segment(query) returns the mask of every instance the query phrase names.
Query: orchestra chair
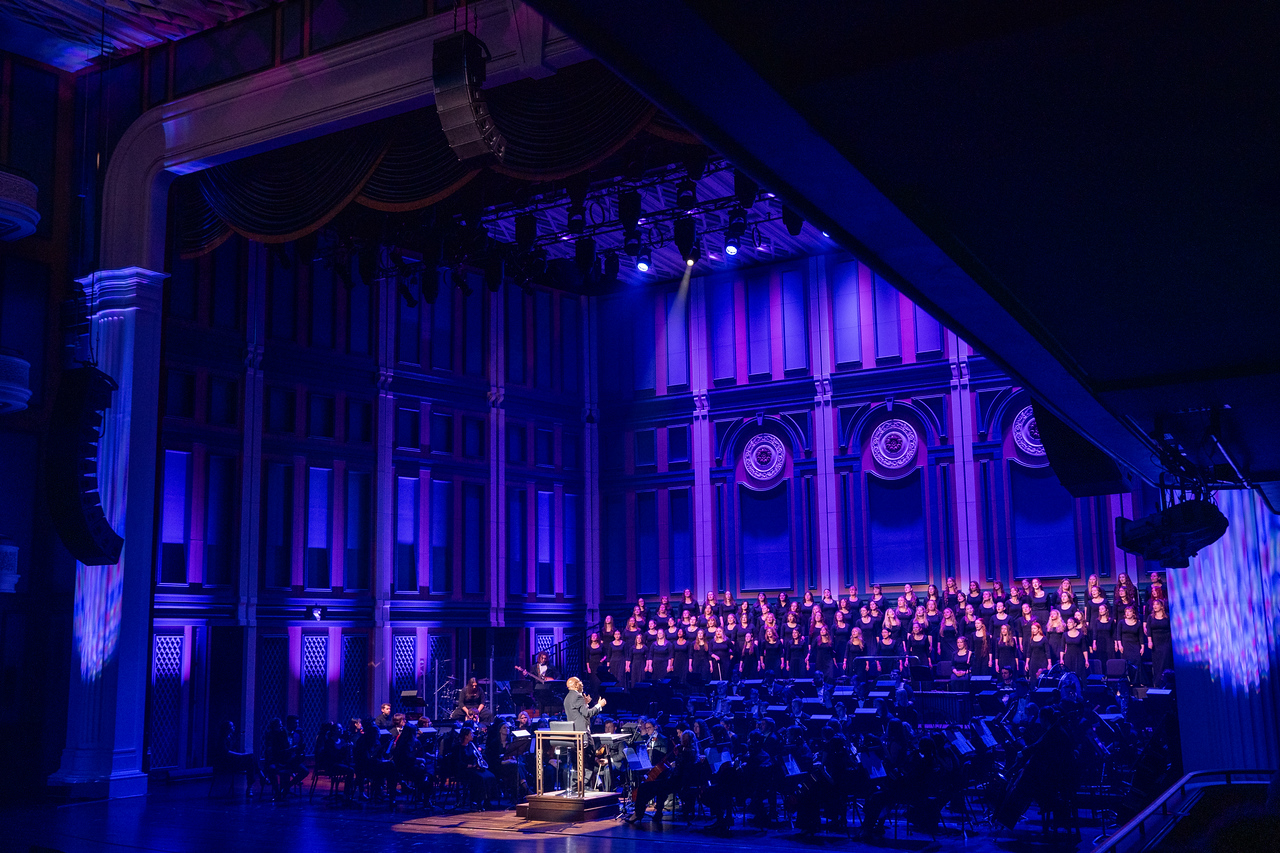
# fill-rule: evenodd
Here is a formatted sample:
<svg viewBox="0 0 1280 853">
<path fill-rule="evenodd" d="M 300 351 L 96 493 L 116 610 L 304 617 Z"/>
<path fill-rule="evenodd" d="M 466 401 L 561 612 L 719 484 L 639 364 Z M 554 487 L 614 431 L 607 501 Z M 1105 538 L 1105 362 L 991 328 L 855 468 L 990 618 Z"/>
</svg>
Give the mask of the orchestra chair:
<svg viewBox="0 0 1280 853">
<path fill-rule="evenodd" d="M 1112 689 L 1130 692 L 1132 688 L 1132 679 L 1128 662 L 1122 658 L 1114 658 L 1107 661 L 1105 674 L 1106 684 Z"/>
<path fill-rule="evenodd" d="M 910 667 L 910 678 L 913 683 L 914 689 L 918 691 L 929 690 L 933 689 L 935 681 L 935 671 L 933 667 L 919 664 L 912 664 Z"/>
<path fill-rule="evenodd" d="M 338 771 L 331 767 L 321 764 L 318 759 L 311 773 L 311 781 L 308 799 L 312 802 L 319 780 L 323 777 L 328 779 L 329 787 L 327 797 L 338 796 L 339 780 L 347 780 L 346 785 L 350 784 L 347 774 Z"/>
<path fill-rule="evenodd" d="M 941 661 L 934 665 L 934 681 L 950 681 L 952 673 L 952 661 Z"/>
</svg>

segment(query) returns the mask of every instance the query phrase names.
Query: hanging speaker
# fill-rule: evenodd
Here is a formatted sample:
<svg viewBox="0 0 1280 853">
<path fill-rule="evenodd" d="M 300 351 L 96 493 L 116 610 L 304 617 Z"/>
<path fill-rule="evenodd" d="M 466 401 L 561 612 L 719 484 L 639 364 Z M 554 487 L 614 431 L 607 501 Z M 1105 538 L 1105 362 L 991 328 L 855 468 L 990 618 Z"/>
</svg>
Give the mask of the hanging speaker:
<svg viewBox="0 0 1280 853">
<path fill-rule="evenodd" d="M 49 429 L 46 456 L 46 477 L 50 508 L 55 530 L 72 556 L 84 565 L 111 565 L 118 562 L 124 541 L 112 528 L 101 507 L 97 476 L 98 443 L 100 438 L 104 412 L 110 407 L 112 394 L 118 387 L 111 377 L 91 365 L 66 370 L 62 375 Z"/>
<path fill-rule="evenodd" d="M 1125 493 L 1131 488 L 1114 460 L 1033 399 L 1032 404 L 1039 436 L 1054 473 L 1065 488 L 1075 498 Z"/>
<path fill-rule="evenodd" d="M 481 89 L 486 77 L 486 62 L 491 56 L 485 43 L 465 30 L 436 40 L 434 44 L 432 69 L 436 108 L 446 139 L 461 162 L 490 154 L 501 162 L 507 143 L 490 115 Z"/>
</svg>

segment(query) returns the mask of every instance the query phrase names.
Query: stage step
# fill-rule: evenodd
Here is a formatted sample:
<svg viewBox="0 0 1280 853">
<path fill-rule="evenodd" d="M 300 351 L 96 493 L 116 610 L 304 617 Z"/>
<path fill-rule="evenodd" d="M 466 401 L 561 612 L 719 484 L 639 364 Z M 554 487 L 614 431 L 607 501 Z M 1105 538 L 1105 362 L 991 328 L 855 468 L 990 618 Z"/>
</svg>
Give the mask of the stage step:
<svg viewBox="0 0 1280 853">
<path fill-rule="evenodd" d="M 516 816 L 528 820 L 577 823 L 614 817 L 618 812 L 618 795 L 613 792 L 588 792 L 583 799 L 555 794 L 531 795 L 525 803 L 517 804 Z"/>
</svg>

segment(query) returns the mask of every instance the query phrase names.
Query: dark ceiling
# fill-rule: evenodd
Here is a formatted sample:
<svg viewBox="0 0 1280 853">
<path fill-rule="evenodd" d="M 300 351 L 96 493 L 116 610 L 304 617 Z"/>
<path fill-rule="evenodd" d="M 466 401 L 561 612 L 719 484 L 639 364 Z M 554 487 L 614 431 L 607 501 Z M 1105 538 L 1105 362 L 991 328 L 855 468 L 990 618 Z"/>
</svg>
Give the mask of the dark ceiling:
<svg viewBox="0 0 1280 853">
<path fill-rule="evenodd" d="M 1064 418 L 1132 470 L 1152 480 L 1182 450 L 1208 474 L 1251 483 L 1280 481 L 1280 163 L 1280 7 L 1270 3 L 1004 2 L 749 3 L 714 0 L 596 4 L 579 0 L 538 0 L 535 5 L 670 113 L 901 282 L 976 345 L 998 358 Z"/>
</svg>

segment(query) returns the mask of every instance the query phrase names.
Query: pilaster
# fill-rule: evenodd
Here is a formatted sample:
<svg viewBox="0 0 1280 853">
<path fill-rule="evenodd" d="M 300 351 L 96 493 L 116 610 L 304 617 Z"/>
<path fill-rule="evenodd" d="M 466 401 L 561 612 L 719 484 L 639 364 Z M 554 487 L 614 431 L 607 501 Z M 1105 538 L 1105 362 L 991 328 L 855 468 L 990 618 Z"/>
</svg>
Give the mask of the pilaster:
<svg viewBox="0 0 1280 853">
<path fill-rule="evenodd" d="M 59 769 L 47 782 L 76 798 L 135 796 L 146 793 L 143 753 L 150 644 L 150 614 L 154 537 L 162 288 L 165 273 L 134 267 L 96 272 L 80 281 L 88 298 L 91 341 L 100 368 L 119 384 L 104 418 L 98 456 L 98 486 L 106 518 L 125 541 L 119 562 L 111 566 L 76 566 L 74 636 L 67 738 Z"/>
</svg>

